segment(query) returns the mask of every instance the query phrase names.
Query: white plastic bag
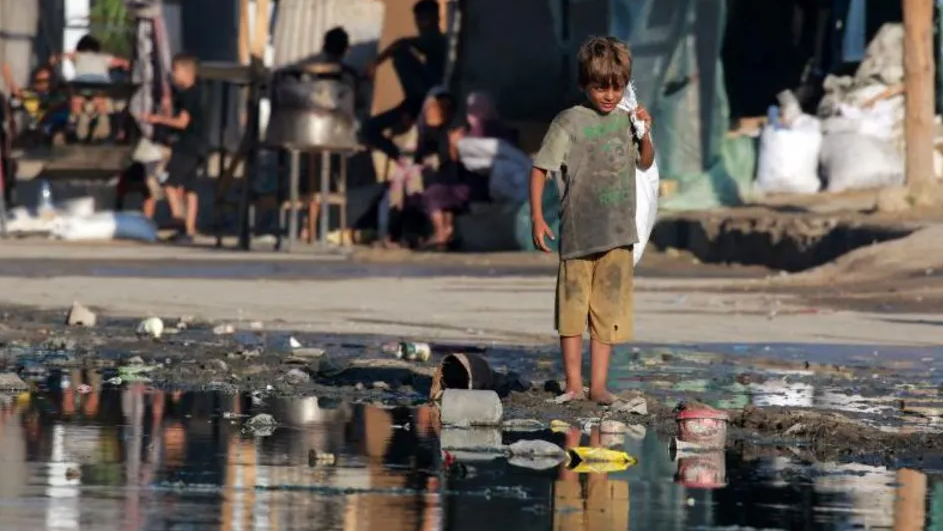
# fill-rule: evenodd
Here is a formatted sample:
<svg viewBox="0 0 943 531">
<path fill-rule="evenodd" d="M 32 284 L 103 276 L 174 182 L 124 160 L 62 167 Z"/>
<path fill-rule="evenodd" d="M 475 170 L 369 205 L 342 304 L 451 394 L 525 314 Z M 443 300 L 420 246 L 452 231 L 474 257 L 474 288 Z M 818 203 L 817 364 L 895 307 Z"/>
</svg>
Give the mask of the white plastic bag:
<svg viewBox="0 0 943 531">
<path fill-rule="evenodd" d="M 659 181 L 660 177 L 657 162 L 647 170 L 638 170 L 636 174 L 636 227 L 639 243 L 633 247 L 633 259 L 635 266 L 640 262 L 654 227 L 657 216 L 659 193 Z"/>
<path fill-rule="evenodd" d="M 765 193 L 782 193 L 813 194 L 818 192 L 820 188 L 818 169 L 819 156 L 822 144 L 821 124 L 813 117 L 804 115 L 796 119 L 790 128 L 780 128 L 770 125 L 765 126 L 761 135 L 756 184 L 757 189 Z"/>
<path fill-rule="evenodd" d="M 643 255 L 655 223 L 657 217 L 659 194 L 659 183 L 660 175 L 656 162 L 647 171 L 637 170 L 636 175 L 636 206 L 635 213 L 638 242 L 633 248 L 633 260 L 635 266 L 639 263 Z M 634 136 L 640 139 L 646 134 L 645 123 L 638 119 L 635 113 L 638 104 L 634 86 L 630 83 L 622 100 L 619 104 L 619 108 L 629 113 L 632 121 Z"/>
<path fill-rule="evenodd" d="M 157 240 L 157 230 L 152 221 L 138 214 L 126 213 L 102 212 L 91 216 L 79 217 L 61 217 L 56 219 L 51 230 L 51 236 L 68 241 L 103 241 L 119 239 L 153 242 Z"/>
<path fill-rule="evenodd" d="M 821 164 L 828 192 L 838 192 L 900 185 L 904 184 L 904 163 L 902 158 L 888 142 L 870 135 L 858 134 L 850 131 L 825 135 L 821 151 Z"/>
</svg>

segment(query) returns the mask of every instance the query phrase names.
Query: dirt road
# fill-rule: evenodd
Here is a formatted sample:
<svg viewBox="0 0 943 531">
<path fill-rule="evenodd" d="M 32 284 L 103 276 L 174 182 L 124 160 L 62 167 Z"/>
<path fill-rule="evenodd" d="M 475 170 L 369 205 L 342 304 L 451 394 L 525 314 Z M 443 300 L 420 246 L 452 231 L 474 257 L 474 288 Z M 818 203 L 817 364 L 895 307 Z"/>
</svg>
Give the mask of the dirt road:
<svg viewBox="0 0 943 531">
<path fill-rule="evenodd" d="M 424 258 L 397 266 L 342 262 L 332 258 L 263 253 L 246 254 L 205 250 L 131 246 L 80 246 L 39 242 L 21 242 L 2 246 L 5 259 L 0 265 L 0 303 L 64 310 L 76 299 L 110 316 L 127 317 L 195 315 L 207 320 L 262 321 L 273 326 L 310 332 L 397 335 L 431 340 L 513 344 L 537 344 L 553 342 L 552 314 L 554 278 L 548 260 L 495 257 L 458 270 L 450 257 L 440 259 L 442 265 L 417 274 L 417 268 L 429 266 L 436 258 Z M 811 308 L 801 299 L 782 292 L 763 292 L 763 282 L 742 279 L 662 278 L 641 277 L 637 283 L 636 339 L 644 343 L 797 343 L 879 345 L 943 345 L 943 329 L 931 313 L 893 314 Z M 189 272 L 203 278 L 185 278 Z"/>
</svg>

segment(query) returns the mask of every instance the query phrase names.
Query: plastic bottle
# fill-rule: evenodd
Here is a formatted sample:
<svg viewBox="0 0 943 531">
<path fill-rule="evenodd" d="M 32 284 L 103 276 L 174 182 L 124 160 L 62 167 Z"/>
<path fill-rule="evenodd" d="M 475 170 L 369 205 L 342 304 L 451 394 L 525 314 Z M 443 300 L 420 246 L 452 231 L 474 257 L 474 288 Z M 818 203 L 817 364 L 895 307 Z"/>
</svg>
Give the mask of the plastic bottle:
<svg viewBox="0 0 943 531">
<path fill-rule="evenodd" d="M 46 212 L 54 210 L 54 206 L 52 190 L 49 181 L 43 180 L 40 184 L 37 203 L 37 212 Z"/>
</svg>

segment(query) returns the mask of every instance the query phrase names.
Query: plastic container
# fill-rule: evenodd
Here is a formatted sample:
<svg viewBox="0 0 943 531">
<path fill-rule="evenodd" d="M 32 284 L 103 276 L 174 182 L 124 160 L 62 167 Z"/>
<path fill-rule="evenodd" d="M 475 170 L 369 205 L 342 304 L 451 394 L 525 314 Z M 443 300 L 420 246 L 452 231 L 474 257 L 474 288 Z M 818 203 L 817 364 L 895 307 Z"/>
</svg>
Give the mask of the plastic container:
<svg viewBox="0 0 943 531">
<path fill-rule="evenodd" d="M 726 441 L 727 425 L 729 418 L 726 413 L 707 406 L 699 405 L 685 408 L 677 414 L 676 419 L 679 431 L 679 440 L 687 443 L 691 443 L 702 448 L 724 448 Z"/>
</svg>

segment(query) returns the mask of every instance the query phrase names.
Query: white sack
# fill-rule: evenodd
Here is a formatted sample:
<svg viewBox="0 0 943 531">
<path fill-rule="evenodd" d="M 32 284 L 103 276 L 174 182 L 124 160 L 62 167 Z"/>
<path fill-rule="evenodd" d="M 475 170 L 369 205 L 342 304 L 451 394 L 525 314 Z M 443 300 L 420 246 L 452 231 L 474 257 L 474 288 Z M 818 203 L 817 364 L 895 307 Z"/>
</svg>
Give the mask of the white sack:
<svg viewBox="0 0 943 531">
<path fill-rule="evenodd" d="M 859 134 L 852 132 L 841 132 L 827 135 L 824 139 L 821 151 L 821 164 L 828 192 L 838 192 L 900 185 L 904 184 L 904 163 L 902 158 L 888 142 L 872 136 Z"/>
<path fill-rule="evenodd" d="M 822 144 L 821 126 L 817 119 L 805 115 L 797 119 L 791 128 L 779 128 L 769 125 L 765 126 L 761 135 L 756 184 L 758 190 L 765 193 L 783 193 L 814 194 L 820 190 L 818 171 L 819 156 Z"/>
<path fill-rule="evenodd" d="M 112 240 L 119 239 L 153 242 L 157 240 L 157 230 L 154 224 L 147 218 L 141 215 L 132 213 L 123 213 L 104 212 L 84 217 L 62 217 L 53 222 L 52 236 L 63 240 L 74 241 Z"/>
<path fill-rule="evenodd" d="M 637 170 L 636 175 L 636 228 L 639 241 L 633 248 L 633 259 L 635 266 L 639 263 L 643 255 L 655 223 L 657 217 L 659 194 L 659 182 L 660 176 L 656 161 L 647 171 Z M 629 113 L 633 129 L 632 133 L 636 138 L 640 139 L 646 135 L 646 124 L 636 116 L 635 111 L 638 106 L 638 102 L 634 85 L 630 83 L 619 106 L 620 109 Z"/>
</svg>

